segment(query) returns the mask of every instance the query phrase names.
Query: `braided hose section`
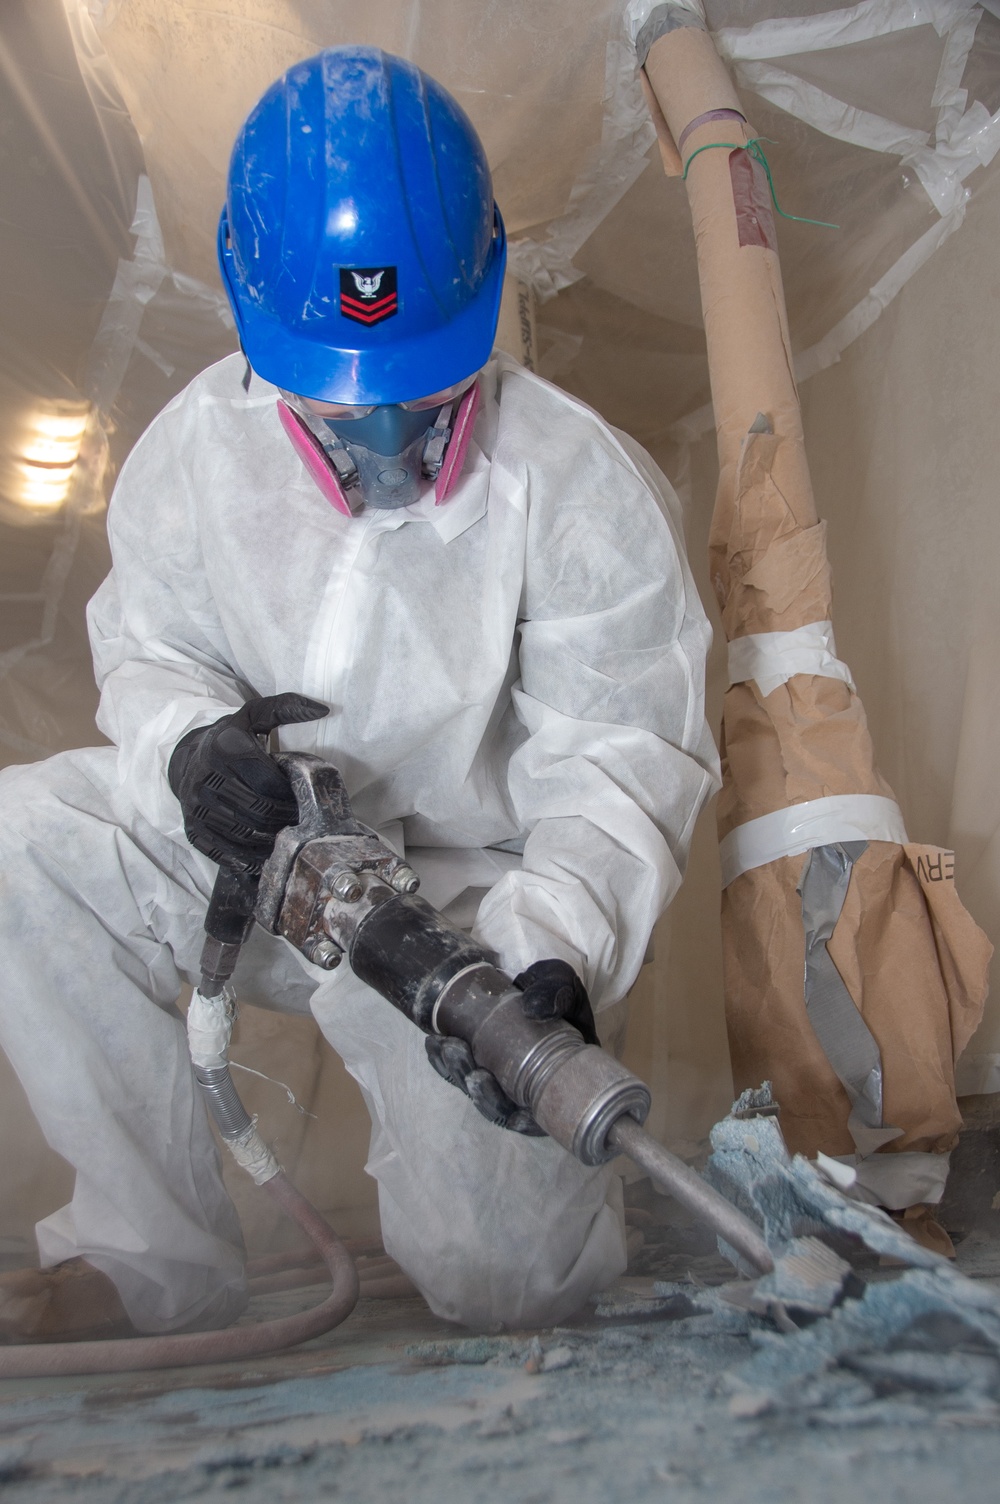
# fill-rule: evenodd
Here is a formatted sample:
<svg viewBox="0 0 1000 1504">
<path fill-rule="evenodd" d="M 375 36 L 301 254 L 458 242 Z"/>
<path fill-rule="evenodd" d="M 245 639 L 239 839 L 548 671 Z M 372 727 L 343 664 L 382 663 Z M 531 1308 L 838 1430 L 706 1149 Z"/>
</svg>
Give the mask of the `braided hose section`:
<svg viewBox="0 0 1000 1504">
<path fill-rule="evenodd" d="M 359 1276 L 350 1252 L 308 1200 L 298 1192 L 281 1170 L 264 1184 L 264 1188 L 312 1241 L 330 1275 L 332 1287 L 324 1302 L 303 1312 L 259 1323 L 216 1331 L 108 1340 L 0 1347 L 0 1378 L 27 1378 L 117 1372 L 221 1363 L 251 1358 L 306 1342 L 333 1329 L 351 1313 L 359 1297 Z"/>
</svg>

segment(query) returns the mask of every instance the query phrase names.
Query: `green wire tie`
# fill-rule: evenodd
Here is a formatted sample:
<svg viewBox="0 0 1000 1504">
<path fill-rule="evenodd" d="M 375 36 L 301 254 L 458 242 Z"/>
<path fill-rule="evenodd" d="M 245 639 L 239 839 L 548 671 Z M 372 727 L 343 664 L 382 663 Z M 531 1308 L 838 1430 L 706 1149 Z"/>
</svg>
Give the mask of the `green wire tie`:
<svg viewBox="0 0 1000 1504">
<path fill-rule="evenodd" d="M 770 166 L 760 143 L 767 138 L 752 138 L 745 143 L 727 143 L 723 142 L 709 143 L 696 149 L 687 160 L 683 168 L 682 180 L 686 180 L 691 162 L 702 152 L 713 149 L 745 150 L 764 168 L 775 210 L 780 216 L 792 221 L 838 230 L 839 225 L 787 213 L 780 206 L 777 199 Z"/>
</svg>

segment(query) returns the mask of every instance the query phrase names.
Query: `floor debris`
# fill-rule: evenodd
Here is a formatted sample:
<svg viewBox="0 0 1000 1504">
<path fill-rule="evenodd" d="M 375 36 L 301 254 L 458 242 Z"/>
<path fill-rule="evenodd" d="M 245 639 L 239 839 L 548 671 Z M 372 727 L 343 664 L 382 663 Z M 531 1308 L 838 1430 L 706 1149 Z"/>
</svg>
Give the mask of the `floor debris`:
<svg viewBox="0 0 1000 1504">
<path fill-rule="evenodd" d="M 464 1334 L 433 1317 L 419 1300 L 363 1301 L 346 1326 L 295 1352 L 260 1361 L 251 1369 L 82 1378 L 0 1385 L 0 1484 L 10 1504 L 223 1504 L 237 1489 L 244 1504 L 322 1504 L 342 1498 L 361 1504 L 390 1497 L 404 1503 L 604 1504 L 617 1497 L 641 1504 L 841 1504 L 848 1493 L 925 1504 L 959 1492 L 964 1504 L 993 1504 L 1000 1467 L 1000 1241 L 977 1227 L 958 1246 L 958 1268 L 918 1247 L 889 1219 L 842 1194 L 815 1165 L 788 1157 L 773 1115 L 728 1117 L 713 1135 L 710 1175 L 764 1226 L 778 1259 L 765 1280 L 739 1280 L 701 1229 L 692 1227 L 668 1200 L 636 1186 L 646 1241 L 634 1271 L 574 1322 L 538 1333 Z M 273 1316 L 315 1296 L 289 1289 L 255 1296 L 254 1315 Z M 882 1255 L 906 1258 L 906 1267 L 880 1268 Z"/>
<path fill-rule="evenodd" d="M 841 1167 L 789 1156 L 763 1087 L 713 1129 L 706 1177 L 762 1226 L 777 1263 L 772 1273 L 754 1282 L 702 1293 L 701 1300 L 718 1316 L 725 1305 L 744 1308 L 748 1337 L 758 1349 L 754 1357 L 725 1377 L 734 1416 L 753 1416 L 780 1411 L 804 1414 L 819 1423 L 877 1424 L 879 1414 L 928 1423 L 954 1412 L 1000 1416 L 1000 1291 L 969 1278 L 939 1254 L 917 1242 L 886 1213 L 852 1197 Z M 891 1261 L 902 1272 L 858 1273 L 849 1258 L 858 1249 Z M 683 1287 L 658 1284 L 653 1289 L 664 1298 L 683 1295 Z"/>
</svg>

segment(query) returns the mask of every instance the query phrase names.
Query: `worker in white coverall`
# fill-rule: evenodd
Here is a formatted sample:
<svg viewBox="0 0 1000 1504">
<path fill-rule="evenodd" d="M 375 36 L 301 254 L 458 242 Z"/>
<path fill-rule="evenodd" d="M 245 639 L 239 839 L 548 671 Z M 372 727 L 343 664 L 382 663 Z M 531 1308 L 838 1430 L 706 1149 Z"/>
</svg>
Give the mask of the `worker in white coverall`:
<svg viewBox="0 0 1000 1504">
<path fill-rule="evenodd" d="M 717 758 L 703 715 L 703 667 L 709 632 L 686 562 L 674 495 L 644 452 L 578 402 L 492 350 L 503 274 L 504 237 L 482 148 L 468 119 L 442 87 L 405 61 L 371 49 L 338 48 L 295 66 L 260 100 L 234 147 L 219 255 L 244 350 L 202 373 L 156 419 L 124 465 L 109 511 L 113 569 L 89 608 L 105 747 L 68 752 L 0 776 L 1 1039 L 49 1143 L 77 1171 L 72 1203 L 39 1223 L 35 1302 L 13 1300 L 22 1272 L 0 1282 L 0 1329 L 6 1341 L 222 1326 L 246 1303 L 243 1241 L 190 1065 L 177 995 L 197 977 L 205 909 L 221 859 L 258 872 L 280 826 L 296 818 L 289 784 L 257 735 L 278 726 L 280 747 L 316 753 L 341 769 L 357 817 L 404 847 L 433 905 L 467 909 L 474 936 L 523 987 L 526 1011 L 566 1017 L 584 1031 L 635 982 L 653 925 L 678 887 L 696 814 L 717 783 Z M 245 946 L 235 980 L 241 1000 L 313 1016 L 362 1089 L 374 1124 L 368 1169 L 378 1182 L 384 1245 L 440 1315 L 478 1327 L 557 1322 L 625 1267 L 620 1185 L 609 1166 L 586 1168 L 532 1126 L 458 1047 L 427 1052 L 423 1035 L 343 966 L 329 975 L 259 927 Z"/>
</svg>

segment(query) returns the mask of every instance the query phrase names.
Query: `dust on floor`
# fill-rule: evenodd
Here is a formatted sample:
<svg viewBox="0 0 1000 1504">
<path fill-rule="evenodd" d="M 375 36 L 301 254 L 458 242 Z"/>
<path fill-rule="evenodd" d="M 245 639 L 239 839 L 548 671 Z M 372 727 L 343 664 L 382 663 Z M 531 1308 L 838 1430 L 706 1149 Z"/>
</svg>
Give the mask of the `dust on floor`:
<svg viewBox="0 0 1000 1504">
<path fill-rule="evenodd" d="M 835 1359 L 775 1401 L 751 1376 L 783 1338 L 765 1318 L 733 1306 L 717 1292 L 732 1273 L 699 1231 L 664 1213 L 655 1195 L 633 1210 L 646 1238 L 631 1267 L 640 1269 L 576 1323 L 536 1334 L 465 1335 L 433 1317 L 420 1301 L 364 1301 L 343 1327 L 305 1347 L 252 1365 L 132 1376 L 28 1381 L 0 1386 L 0 1481 L 11 1504 L 160 1504 L 240 1498 L 250 1504 L 338 1499 L 426 1504 L 605 1504 L 609 1501 L 713 1500 L 713 1504 L 840 1504 L 851 1495 L 907 1504 L 936 1504 L 960 1491 L 964 1504 L 996 1500 L 1000 1468 L 1000 1408 L 994 1359 L 961 1342 L 942 1352 L 930 1336 L 924 1356 L 886 1354 L 866 1364 Z M 958 1268 L 987 1288 L 1000 1288 L 1000 1239 L 979 1229 L 960 1243 Z M 262 1319 L 304 1304 L 303 1291 L 261 1297 L 254 1314 Z"/>
</svg>

